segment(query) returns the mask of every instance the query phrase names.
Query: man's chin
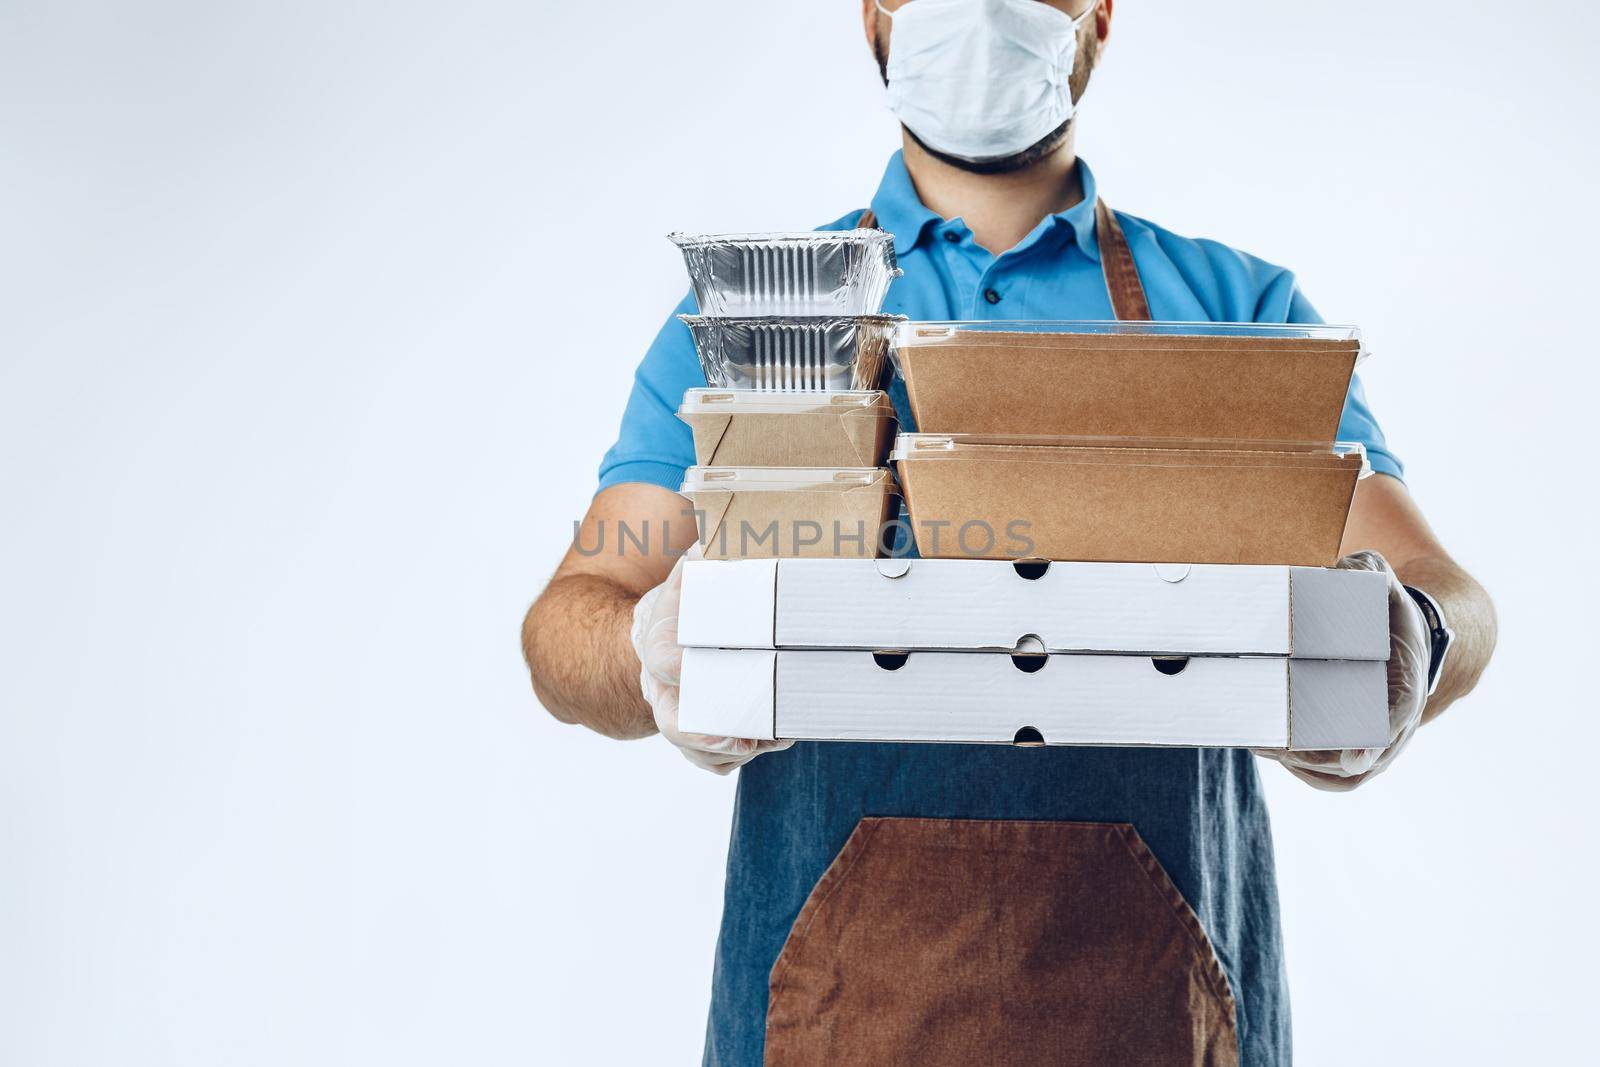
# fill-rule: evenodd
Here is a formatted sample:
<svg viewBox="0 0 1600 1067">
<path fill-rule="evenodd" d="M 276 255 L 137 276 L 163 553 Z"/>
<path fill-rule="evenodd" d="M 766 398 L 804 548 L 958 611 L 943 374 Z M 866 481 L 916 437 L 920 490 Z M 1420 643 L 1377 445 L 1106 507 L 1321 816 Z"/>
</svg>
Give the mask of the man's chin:
<svg viewBox="0 0 1600 1067">
<path fill-rule="evenodd" d="M 1043 138 L 1019 152 L 991 159 L 971 160 L 948 154 L 930 146 L 907 127 L 902 127 L 912 140 L 931 156 L 951 166 L 971 173 L 988 175 L 1010 173 L 1026 169 L 1052 155 L 1066 143 L 1073 119 L 1069 118 Z"/>
</svg>

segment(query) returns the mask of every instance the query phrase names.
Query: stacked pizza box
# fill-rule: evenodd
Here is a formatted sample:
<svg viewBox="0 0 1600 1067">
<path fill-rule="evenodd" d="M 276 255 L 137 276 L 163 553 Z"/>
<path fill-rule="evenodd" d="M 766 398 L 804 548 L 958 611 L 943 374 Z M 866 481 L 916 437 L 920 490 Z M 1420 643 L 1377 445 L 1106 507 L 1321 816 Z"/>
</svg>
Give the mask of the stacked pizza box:
<svg viewBox="0 0 1600 1067">
<path fill-rule="evenodd" d="M 1382 746 L 1387 740 L 1385 668 L 1389 650 L 1386 578 L 1379 573 L 1270 565 L 1190 565 L 952 559 L 690 561 L 685 566 L 678 636 L 684 646 L 680 726 L 710 735 L 796 739 L 1198 746 L 1320 749 Z"/>
</svg>

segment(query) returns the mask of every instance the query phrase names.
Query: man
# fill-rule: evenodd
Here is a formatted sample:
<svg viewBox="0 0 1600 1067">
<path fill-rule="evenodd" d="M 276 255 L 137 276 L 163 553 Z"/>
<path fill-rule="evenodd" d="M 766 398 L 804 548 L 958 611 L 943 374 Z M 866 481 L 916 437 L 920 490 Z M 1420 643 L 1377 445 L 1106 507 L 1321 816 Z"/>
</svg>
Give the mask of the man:
<svg viewBox="0 0 1600 1067">
<path fill-rule="evenodd" d="M 673 415 L 684 388 L 704 384 L 686 328 L 671 318 L 645 357 L 580 537 L 601 554 L 570 551 L 524 625 L 525 648 L 538 698 L 557 718 L 624 739 L 660 732 L 698 763 L 723 772 L 741 764 L 705 1059 L 707 1063 L 1286 1063 L 1291 1052 L 1269 825 L 1252 754 L 1226 750 L 754 742 L 683 735 L 677 731 L 676 559 L 694 540 L 686 502 L 674 493 L 694 455 L 688 430 Z M 892 234 L 904 276 L 893 285 L 885 310 L 919 319 L 1152 319 L 1272 322 L 1319 322 L 1291 273 L 1210 241 L 1191 240 L 1103 207 L 1092 172 L 1074 156 L 1072 117 L 1111 28 L 1114 0 L 863 0 L 865 30 L 904 132 L 866 217 Z M 1317 786 L 1348 789 L 1388 765 L 1416 727 L 1471 690 L 1492 652 L 1496 627 L 1488 596 L 1445 552 L 1410 499 L 1357 381 L 1348 395 L 1339 437 L 1363 442 L 1376 472 L 1357 488 L 1340 565 L 1388 571 L 1391 564 L 1391 745 L 1381 752 L 1265 754 Z M 648 532 L 647 549 L 617 550 L 617 526 Z M 901 382 L 890 386 L 903 429 L 914 429 Z M 849 229 L 864 217 L 857 209 L 824 229 Z"/>
</svg>

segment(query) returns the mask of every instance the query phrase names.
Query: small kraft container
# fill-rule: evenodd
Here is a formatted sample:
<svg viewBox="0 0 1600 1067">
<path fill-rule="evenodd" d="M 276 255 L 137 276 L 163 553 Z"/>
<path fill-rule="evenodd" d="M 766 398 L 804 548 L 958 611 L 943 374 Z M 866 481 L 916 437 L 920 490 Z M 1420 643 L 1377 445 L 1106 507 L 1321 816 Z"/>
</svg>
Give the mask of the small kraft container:
<svg viewBox="0 0 1600 1067">
<path fill-rule="evenodd" d="M 880 390 L 767 392 L 733 389 L 689 389 L 677 414 L 693 430 L 697 464 L 704 466 L 741 466 L 865 468 L 883 466 L 896 428 L 894 409 L 886 393 Z"/>
<path fill-rule="evenodd" d="M 1044 559 L 1101 562 L 1212 563 L 1327 567 L 1335 564 L 1356 482 L 1370 470 L 1361 444 L 1339 444 L 1327 449 L 1254 450 L 1167 441 L 1109 447 L 1072 438 L 918 434 L 899 434 L 891 455 L 905 490 L 912 529 L 920 554 L 930 558 Z"/>
<path fill-rule="evenodd" d="M 881 308 L 891 282 L 902 273 L 896 264 L 892 235 L 872 228 L 837 232 L 798 232 L 699 236 L 675 233 L 668 236 L 682 251 L 701 314 L 724 316 L 786 315 L 805 316 L 847 316 L 876 314 Z"/>
<path fill-rule="evenodd" d="M 898 488 L 890 471 L 878 468 L 689 467 L 680 493 L 692 500 L 704 555 L 706 559 L 791 558 L 874 558 L 886 554 L 893 537 L 899 499 Z"/>
<path fill-rule="evenodd" d="M 838 317 L 720 317 L 683 314 L 679 317 L 690 329 L 708 384 L 724 388 L 781 391 L 870 390 L 881 387 L 895 333 L 904 317 L 873 315 Z"/>
<path fill-rule="evenodd" d="M 1353 372 L 1363 353 L 1359 330 L 1346 326 L 1219 323 L 995 322 L 907 322 L 900 330 L 891 355 L 906 384 L 910 405 L 920 432 L 1294 441 L 1332 446 Z"/>
</svg>

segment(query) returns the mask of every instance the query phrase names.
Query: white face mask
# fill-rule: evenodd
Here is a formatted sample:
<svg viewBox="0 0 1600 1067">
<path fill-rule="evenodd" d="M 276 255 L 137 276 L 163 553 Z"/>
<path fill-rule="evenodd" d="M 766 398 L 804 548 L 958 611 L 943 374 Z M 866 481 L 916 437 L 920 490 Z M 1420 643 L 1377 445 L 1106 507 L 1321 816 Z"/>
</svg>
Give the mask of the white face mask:
<svg viewBox="0 0 1600 1067">
<path fill-rule="evenodd" d="M 1096 10 L 1097 3 L 1075 19 L 1041 0 L 912 0 L 888 15 L 894 20 L 887 67 L 889 106 L 923 143 L 945 154 L 972 161 L 996 159 L 1018 153 L 1042 139 L 1075 113 L 1068 81 L 1075 62 L 1078 27 Z"/>
</svg>

